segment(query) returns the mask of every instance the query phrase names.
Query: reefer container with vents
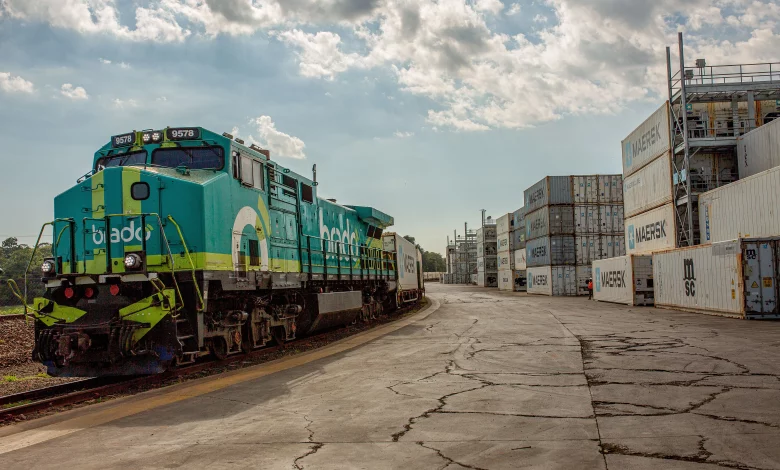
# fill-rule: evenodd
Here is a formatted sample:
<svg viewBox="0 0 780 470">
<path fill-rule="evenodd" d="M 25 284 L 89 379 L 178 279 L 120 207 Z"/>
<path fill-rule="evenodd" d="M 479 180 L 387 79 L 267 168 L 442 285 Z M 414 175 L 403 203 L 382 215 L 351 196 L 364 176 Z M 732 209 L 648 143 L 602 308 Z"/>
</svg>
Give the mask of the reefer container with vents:
<svg viewBox="0 0 780 470">
<path fill-rule="evenodd" d="M 743 239 L 653 253 L 653 272 L 655 284 L 655 306 L 756 319 L 779 318 L 777 301 L 778 295 L 778 239 Z"/>
<path fill-rule="evenodd" d="M 501 268 L 498 272 L 498 289 L 504 291 L 514 291 L 514 271 L 507 269 L 501 270 Z"/>
<path fill-rule="evenodd" d="M 623 176 L 626 177 L 636 172 L 654 159 L 670 151 L 670 119 L 668 100 L 644 122 L 632 132 L 621 142 L 623 165 Z"/>
<path fill-rule="evenodd" d="M 599 198 L 599 203 L 602 204 L 618 203 L 622 204 L 623 200 L 623 175 L 598 175 L 599 181 L 599 189 L 600 193 Z"/>
<path fill-rule="evenodd" d="M 524 191 L 524 197 L 526 213 L 533 211 L 546 205 L 564 205 L 573 203 L 571 180 L 571 176 L 548 176 L 538 182 Z"/>
<path fill-rule="evenodd" d="M 396 233 L 389 232 L 382 234 L 382 242 L 383 250 L 397 253 L 398 269 L 398 283 L 399 291 L 414 290 L 419 290 L 422 286 L 422 280 L 419 273 L 422 268 L 422 264 L 418 258 L 418 251 L 415 245 Z"/>
<path fill-rule="evenodd" d="M 477 243 L 481 242 L 483 243 L 497 240 L 496 239 L 496 229 L 495 224 L 491 226 L 485 226 L 477 230 L 476 235 Z"/>
<path fill-rule="evenodd" d="M 599 179 L 598 175 L 577 175 L 572 177 L 573 204 L 596 204 L 600 202 Z"/>
<path fill-rule="evenodd" d="M 497 268 L 499 271 L 504 270 L 509 270 L 514 269 L 515 261 L 514 251 L 500 252 L 497 257 Z"/>
<path fill-rule="evenodd" d="M 497 240 L 496 244 L 498 253 L 514 250 L 514 241 L 511 233 L 507 232 L 508 233 L 499 234 Z"/>
<path fill-rule="evenodd" d="M 618 303 L 629 305 L 653 305 L 654 292 L 652 256 L 648 255 L 627 255 L 619 257 L 598 260 L 593 262 L 592 272 L 594 285 L 594 300 Z"/>
<path fill-rule="evenodd" d="M 527 275 L 527 293 L 534 294 L 553 296 L 577 296 L 576 275 L 575 266 L 545 266 L 528 268 L 526 271 Z"/>
<path fill-rule="evenodd" d="M 570 235 L 575 233 L 574 218 L 574 207 L 570 206 L 546 206 L 527 214 L 525 218 L 526 230 L 526 241 L 546 236 L 555 235 Z"/>
<path fill-rule="evenodd" d="M 626 250 L 626 254 L 649 254 L 653 252 L 674 248 L 676 244 L 676 226 L 674 204 L 667 204 L 660 207 L 627 219 L 625 223 Z"/>
<path fill-rule="evenodd" d="M 701 240 L 703 244 L 735 239 L 740 237 L 749 238 L 766 237 L 780 235 L 780 167 L 777 167 L 699 195 L 699 216 Z"/>
<path fill-rule="evenodd" d="M 496 272 L 477 272 L 477 286 L 482 287 L 498 287 L 498 278 Z"/>
<path fill-rule="evenodd" d="M 546 265 L 563 265 L 567 264 L 574 265 L 576 260 L 575 240 L 573 235 L 544 237 L 526 242 L 526 262 L 528 267 L 536 267 Z"/>
<path fill-rule="evenodd" d="M 510 236 L 511 236 L 515 249 L 524 248 L 525 244 L 526 237 L 525 236 L 526 229 L 523 225 L 523 227 L 512 231 Z"/>
<path fill-rule="evenodd" d="M 769 123 L 759 127 L 738 138 L 737 150 L 738 154 L 738 166 L 739 178 L 745 178 L 780 165 L 780 119 L 775 119 Z"/>
<path fill-rule="evenodd" d="M 626 255 L 624 237 L 621 233 L 620 235 L 579 235 L 575 237 L 576 249 L 576 264 L 581 265 L 590 265 L 594 260 Z"/>
<path fill-rule="evenodd" d="M 672 201 L 673 197 L 673 192 L 670 154 L 666 153 L 635 173 L 625 178 L 624 185 L 624 196 L 625 216 L 630 217 Z"/>
<path fill-rule="evenodd" d="M 515 230 L 522 229 L 524 230 L 525 226 L 525 222 L 524 221 L 526 212 L 524 207 L 521 208 L 513 212 L 513 226 Z"/>
<path fill-rule="evenodd" d="M 514 254 L 515 266 L 515 270 L 524 270 L 527 268 L 526 259 L 526 248 L 515 250 Z"/>
<path fill-rule="evenodd" d="M 509 232 L 513 223 L 512 217 L 512 213 L 508 213 L 497 218 L 495 227 L 497 236 Z"/>
</svg>

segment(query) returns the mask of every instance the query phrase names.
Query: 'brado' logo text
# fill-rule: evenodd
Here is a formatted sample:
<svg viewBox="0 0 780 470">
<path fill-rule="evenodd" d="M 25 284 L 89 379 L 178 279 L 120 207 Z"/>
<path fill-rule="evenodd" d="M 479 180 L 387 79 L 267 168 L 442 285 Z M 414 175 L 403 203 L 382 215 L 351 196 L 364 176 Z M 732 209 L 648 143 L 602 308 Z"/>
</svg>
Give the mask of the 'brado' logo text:
<svg viewBox="0 0 780 470">
<path fill-rule="evenodd" d="M 128 243 L 135 241 L 142 242 L 142 225 L 136 228 L 134 219 L 133 221 L 132 219 L 127 227 L 119 228 L 111 228 L 110 241 L 113 244 L 121 242 Z M 91 228 L 92 234 L 92 240 L 94 245 L 99 246 L 105 244 L 105 229 L 98 228 L 93 224 Z M 148 242 L 151 236 L 152 227 L 147 225 L 145 238 Z"/>
</svg>

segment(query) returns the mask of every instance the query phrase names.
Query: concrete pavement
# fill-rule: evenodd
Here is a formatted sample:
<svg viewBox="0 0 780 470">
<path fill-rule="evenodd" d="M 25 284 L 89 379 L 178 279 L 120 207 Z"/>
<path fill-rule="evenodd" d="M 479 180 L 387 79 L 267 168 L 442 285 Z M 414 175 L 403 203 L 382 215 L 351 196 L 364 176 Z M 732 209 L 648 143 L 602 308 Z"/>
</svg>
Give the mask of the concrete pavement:
<svg viewBox="0 0 780 470">
<path fill-rule="evenodd" d="M 752 322 L 678 312 L 598 303 L 582 299 L 546 298 L 473 287 L 432 285 L 428 290 L 438 309 L 364 345 L 301 358 L 290 366 L 262 365 L 220 377 L 192 382 L 0 429 L 0 468 L 177 468 L 315 468 L 495 469 L 512 468 L 611 469 L 780 468 L 780 323 Z"/>
</svg>

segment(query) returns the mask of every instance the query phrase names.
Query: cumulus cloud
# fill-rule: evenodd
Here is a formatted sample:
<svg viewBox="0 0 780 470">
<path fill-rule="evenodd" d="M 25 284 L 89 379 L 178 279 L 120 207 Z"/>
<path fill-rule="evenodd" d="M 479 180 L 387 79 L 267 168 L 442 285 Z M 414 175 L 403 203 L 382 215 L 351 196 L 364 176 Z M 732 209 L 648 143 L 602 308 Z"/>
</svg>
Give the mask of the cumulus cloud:
<svg viewBox="0 0 780 470">
<path fill-rule="evenodd" d="M 61 86 L 60 93 L 67 98 L 74 100 L 85 100 L 89 98 L 88 94 L 84 88 L 79 86 L 75 87 L 71 83 L 66 83 Z"/>
<path fill-rule="evenodd" d="M 14 76 L 7 72 L 0 72 L 0 90 L 9 93 L 25 93 L 30 94 L 34 92 L 34 86 L 32 82 L 26 80 L 19 76 Z"/>
<path fill-rule="evenodd" d="M 290 158 L 299 159 L 304 159 L 305 155 L 304 151 L 305 145 L 303 141 L 299 138 L 279 131 L 270 116 L 263 115 L 250 121 L 250 124 L 255 125 L 260 138 L 257 142 L 251 135 L 248 140 L 256 142 L 262 147 L 270 150 L 272 155 L 278 155 Z"/>
<path fill-rule="evenodd" d="M 395 131 L 393 135 L 398 138 L 406 138 L 414 136 L 414 132 L 407 131 L 405 132 L 399 131 Z"/>
<path fill-rule="evenodd" d="M 134 99 L 130 99 L 122 100 L 124 99 L 115 98 L 112 102 L 115 107 L 121 109 L 134 108 L 138 106 L 138 102 Z"/>
<path fill-rule="evenodd" d="M 516 15 L 520 13 L 522 8 L 520 3 L 513 3 L 509 8 L 506 13 L 507 16 L 511 16 Z"/>
<path fill-rule="evenodd" d="M 307 33 L 297 29 L 295 30 L 282 32 L 277 35 L 281 40 L 293 46 L 297 49 L 300 62 L 300 71 L 303 76 L 312 77 L 320 77 L 332 80 L 334 75 L 345 71 L 358 64 L 358 54 L 345 54 L 339 48 L 342 40 L 338 34 L 330 32 L 319 32 L 315 34 Z"/>
</svg>

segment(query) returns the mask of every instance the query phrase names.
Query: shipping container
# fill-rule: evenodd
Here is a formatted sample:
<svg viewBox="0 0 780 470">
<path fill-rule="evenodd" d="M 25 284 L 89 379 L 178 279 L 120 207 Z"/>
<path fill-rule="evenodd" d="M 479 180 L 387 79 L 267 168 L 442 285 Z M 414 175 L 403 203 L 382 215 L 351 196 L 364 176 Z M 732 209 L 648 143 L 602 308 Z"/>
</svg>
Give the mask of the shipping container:
<svg viewBox="0 0 780 470">
<path fill-rule="evenodd" d="M 501 234 L 509 233 L 513 221 L 512 217 L 512 213 L 508 213 L 497 218 L 495 227 L 496 229 L 496 234 L 499 238 Z"/>
<path fill-rule="evenodd" d="M 526 241 L 542 237 L 553 235 L 570 235 L 575 233 L 574 218 L 574 207 L 570 205 L 568 206 L 545 206 L 527 214 L 525 218 L 526 230 Z"/>
<path fill-rule="evenodd" d="M 564 205 L 573 203 L 571 177 L 569 176 L 548 176 L 538 182 L 524 191 L 524 197 L 526 213 L 529 213 L 546 205 Z"/>
<path fill-rule="evenodd" d="M 477 257 L 495 256 L 497 252 L 496 242 L 489 242 L 485 243 L 477 243 Z"/>
<path fill-rule="evenodd" d="M 668 100 L 644 122 L 624 139 L 621 143 L 624 178 L 635 173 L 659 156 L 666 154 L 670 151 L 670 117 Z"/>
<path fill-rule="evenodd" d="M 594 285 L 594 300 L 618 303 L 629 305 L 639 305 L 652 306 L 654 302 L 653 267 L 651 255 L 627 255 L 619 257 L 598 260 L 593 262 L 592 272 Z"/>
<path fill-rule="evenodd" d="M 526 249 L 526 262 L 528 267 L 535 267 L 554 264 L 557 265 L 574 265 L 576 261 L 576 249 L 574 236 L 568 235 L 562 236 L 544 237 L 533 240 L 527 242 Z"/>
<path fill-rule="evenodd" d="M 526 270 L 527 276 L 527 293 L 534 294 L 553 296 L 575 296 L 577 292 L 576 285 L 576 272 L 574 266 L 548 266 L 530 267 Z"/>
<path fill-rule="evenodd" d="M 498 278 L 498 289 L 504 291 L 514 291 L 514 274 L 513 270 L 505 269 L 499 269 L 497 276 Z"/>
<path fill-rule="evenodd" d="M 743 238 L 756 238 L 780 235 L 780 184 L 780 167 L 776 167 L 711 191 L 699 195 L 699 217 L 701 240 L 703 244 Z"/>
<path fill-rule="evenodd" d="M 499 271 L 504 270 L 510 270 L 514 269 L 515 265 L 515 256 L 514 251 L 509 251 L 507 252 L 500 252 L 497 257 L 497 268 Z"/>
<path fill-rule="evenodd" d="M 481 228 L 476 230 L 476 240 L 478 243 L 494 242 L 496 239 L 496 228 L 494 224 L 490 226 L 485 226 Z"/>
<path fill-rule="evenodd" d="M 780 165 L 780 119 L 776 119 L 771 122 L 755 129 L 740 137 L 737 145 L 739 178 L 745 178 Z"/>
<path fill-rule="evenodd" d="M 596 175 L 579 175 L 575 176 L 571 176 L 572 180 L 573 204 L 598 204 L 600 195 L 599 186 L 599 177 Z"/>
<path fill-rule="evenodd" d="M 625 240 L 623 234 L 617 235 L 579 235 L 575 237 L 576 251 L 576 265 L 590 265 L 594 260 L 626 255 L 625 244 Z"/>
<path fill-rule="evenodd" d="M 513 212 L 513 226 L 516 231 L 522 229 L 524 233 L 525 225 L 525 216 L 526 212 L 524 207 L 523 207 Z"/>
<path fill-rule="evenodd" d="M 613 204 L 617 203 L 622 205 L 623 199 L 623 175 L 599 175 L 599 189 L 600 193 L 599 200 L 599 204 Z"/>
<path fill-rule="evenodd" d="M 526 231 L 525 226 L 512 231 L 510 236 L 511 236 L 515 249 L 525 248 L 525 239 L 526 241 L 525 233 Z"/>
<path fill-rule="evenodd" d="M 587 281 L 592 278 L 592 268 L 590 264 L 586 265 L 577 265 L 575 271 L 576 277 L 577 295 L 582 296 L 588 296 Z"/>
<path fill-rule="evenodd" d="M 524 270 L 527 268 L 526 259 L 526 248 L 515 250 L 514 254 L 515 266 L 515 270 Z"/>
<path fill-rule="evenodd" d="M 653 271 L 655 286 L 655 306 L 755 319 L 779 318 L 777 301 L 778 289 L 778 238 L 768 239 L 743 239 L 653 253 Z"/>
<path fill-rule="evenodd" d="M 514 242 L 513 238 L 509 232 L 498 235 L 496 245 L 498 253 L 503 252 L 510 251 L 514 250 Z"/>
<path fill-rule="evenodd" d="M 626 177 L 624 183 L 624 196 L 625 216 L 630 217 L 663 205 L 672 201 L 673 197 L 672 175 L 670 155 L 667 153 L 653 161 L 643 168 L 630 176 Z"/>
<path fill-rule="evenodd" d="M 649 254 L 653 252 L 674 248 L 676 244 L 676 217 L 674 204 L 667 204 L 660 207 L 633 217 L 627 218 L 625 222 L 626 228 L 625 234 L 627 254 Z"/>
<path fill-rule="evenodd" d="M 498 287 L 498 277 L 497 272 L 478 272 L 476 284 L 480 287 Z"/>
<path fill-rule="evenodd" d="M 392 252 L 396 253 L 398 264 L 398 277 L 397 282 L 400 295 L 404 291 L 416 291 L 422 289 L 422 281 L 419 273 L 422 268 L 422 264 L 418 262 L 418 251 L 415 245 L 396 233 L 391 232 L 387 232 L 382 235 L 382 247 L 384 251 Z"/>
<path fill-rule="evenodd" d="M 580 234 L 589 234 L 587 233 L 598 234 L 600 231 L 600 206 L 596 205 L 575 205 L 573 208 L 575 229 L 575 233 Z"/>
<path fill-rule="evenodd" d="M 477 271 L 497 271 L 497 256 L 489 256 L 487 257 L 477 258 Z"/>
<path fill-rule="evenodd" d="M 514 272 L 514 281 L 515 285 L 514 290 L 517 292 L 527 292 L 527 273 L 526 269 L 516 269 Z"/>
<path fill-rule="evenodd" d="M 612 234 L 624 234 L 624 206 L 621 204 L 608 204 L 599 206 L 599 233 Z"/>
</svg>

